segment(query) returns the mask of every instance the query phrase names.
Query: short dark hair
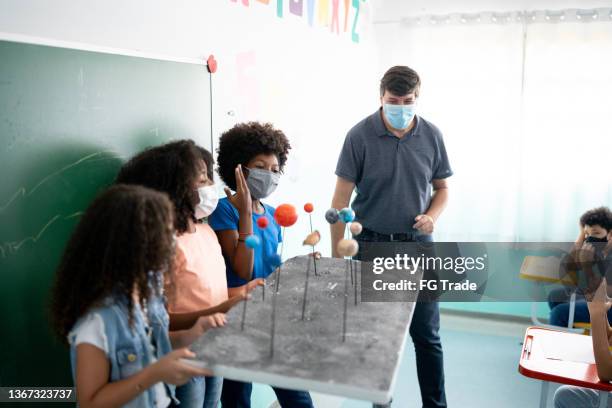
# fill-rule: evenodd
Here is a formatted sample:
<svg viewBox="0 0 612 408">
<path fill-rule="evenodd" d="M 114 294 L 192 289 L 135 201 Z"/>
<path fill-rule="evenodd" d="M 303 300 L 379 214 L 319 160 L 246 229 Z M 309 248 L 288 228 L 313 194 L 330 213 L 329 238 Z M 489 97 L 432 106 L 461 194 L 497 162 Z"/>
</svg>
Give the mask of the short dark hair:
<svg viewBox="0 0 612 408">
<path fill-rule="evenodd" d="M 187 231 L 190 219 L 195 222 L 195 206 L 197 202 L 197 194 L 194 188 L 199 176 L 198 162 L 203 159 L 203 155 L 193 140 L 180 140 L 149 148 L 139 153 L 122 166 L 116 178 L 116 183 L 139 185 L 166 193 L 174 205 L 175 212 L 174 217 L 175 228 L 181 234 Z M 212 156 L 209 152 L 211 160 L 209 174 L 212 174 Z"/>
<path fill-rule="evenodd" d="M 218 165 L 217 171 L 223 182 L 232 190 L 236 191 L 235 169 L 238 164 L 246 165 L 251 159 L 260 154 L 275 154 L 278 159 L 281 173 L 287 160 L 288 152 L 291 147 L 287 138 L 283 132 L 275 128 L 269 123 L 250 122 L 238 124 L 221 135 L 219 144 L 217 161 Z"/>
<path fill-rule="evenodd" d="M 584 227 L 585 226 L 591 226 L 598 225 L 604 229 L 608 231 L 612 231 L 612 211 L 607 207 L 604 206 L 592 209 L 584 213 L 580 218 L 580 225 Z"/>
<path fill-rule="evenodd" d="M 380 94 L 382 98 L 386 90 L 397 96 L 402 96 L 415 91 L 416 96 L 419 96 L 421 81 L 419 76 L 416 71 L 406 66 L 395 66 L 386 71 L 386 72 L 382 78 L 380 84 Z"/>
</svg>

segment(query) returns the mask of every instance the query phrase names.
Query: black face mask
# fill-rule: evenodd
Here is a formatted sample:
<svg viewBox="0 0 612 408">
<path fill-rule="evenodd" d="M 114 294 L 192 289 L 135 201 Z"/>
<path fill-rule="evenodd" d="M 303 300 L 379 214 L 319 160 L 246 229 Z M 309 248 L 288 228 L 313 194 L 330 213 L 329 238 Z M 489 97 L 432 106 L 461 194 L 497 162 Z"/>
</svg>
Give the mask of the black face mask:
<svg viewBox="0 0 612 408">
<path fill-rule="evenodd" d="M 602 238 L 592 237 L 594 236 L 590 236 L 585 239 L 585 242 L 590 243 L 606 243 L 608 242 L 607 237 Z"/>
</svg>

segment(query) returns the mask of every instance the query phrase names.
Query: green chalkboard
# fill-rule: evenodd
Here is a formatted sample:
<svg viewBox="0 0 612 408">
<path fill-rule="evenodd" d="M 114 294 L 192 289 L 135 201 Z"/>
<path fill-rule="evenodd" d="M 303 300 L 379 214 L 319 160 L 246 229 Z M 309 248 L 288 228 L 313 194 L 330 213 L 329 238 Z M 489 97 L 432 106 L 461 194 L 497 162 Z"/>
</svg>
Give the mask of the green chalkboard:
<svg viewBox="0 0 612 408">
<path fill-rule="evenodd" d="M 121 163 L 139 150 L 171 139 L 192 138 L 205 146 L 210 139 L 208 72 L 204 66 L 0 41 L 0 201 L 0 309 L 1 313 L 0 358 L 0 386 L 64 386 L 72 384 L 67 349 L 52 337 L 48 322 L 49 289 L 64 246 L 80 215 L 95 195 L 111 183 Z"/>
</svg>

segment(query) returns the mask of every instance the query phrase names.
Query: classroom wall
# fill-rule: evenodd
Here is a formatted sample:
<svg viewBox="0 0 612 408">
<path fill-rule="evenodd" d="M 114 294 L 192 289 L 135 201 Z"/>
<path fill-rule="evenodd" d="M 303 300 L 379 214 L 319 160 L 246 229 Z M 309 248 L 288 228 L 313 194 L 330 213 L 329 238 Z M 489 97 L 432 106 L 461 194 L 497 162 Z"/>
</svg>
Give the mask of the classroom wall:
<svg viewBox="0 0 612 408">
<path fill-rule="evenodd" d="M 238 121 L 258 120 L 269 121 L 286 132 L 293 146 L 285 176 L 278 191 L 271 200 L 273 205 L 287 200 L 301 207 L 308 200 L 315 204 L 317 221 L 323 221 L 323 211 L 330 205 L 334 184 L 333 172 L 342 141 L 348 129 L 377 106 L 377 84 L 380 74 L 373 49 L 374 39 L 371 23 L 371 2 L 361 0 L 253 1 L 184 1 L 180 6 L 160 1 L 134 1 L 126 3 L 118 0 L 86 2 L 63 0 L 51 3 L 40 0 L 14 1 L 3 0 L 4 12 L 0 18 L 0 32 L 10 33 L 9 37 L 30 36 L 66 42 L 131 51 L 136 50 L 147 55 L 191 60 L 201 60 L 214 53 L 220 68 L 213 78 L 214 137 Z M 307 230 L 305 221 L 288 232 L 286 255 L 301 253 L 301 242 Z M 329 249 L 328 234 L 324 234 L 321 248 Z M 208 138 L 201 138 L 199 142 L 209 146 Z M 207 84 L 197 84 L 207 93 Z M 327 229 L 326 225 L 315 223 L 318 228 Z"/>
<path fill-rule="evenodd" d="M 184 1 L 178 5 L 160 1 L 5 1 L 0 2 L 0 41 L 0 60 L 0 155 L 8 175 L 0 184 L 0 276 L 3 281 L 0 294 L 4 323 L 11 328 L 10 336 L 0 336 L 3 363 L 0 385 L 59 385 L 69 383 L 68 362 L 64 348 L 51 338 L 45 310 L 53 274 L 65 243 L 80 214 L 97 192 L 110 183 L 122 161 L 145 147 L 175 138 L 191 138 L 210 149 L 209 78 L 204 66 L 197 64 L 213 53 L 220 67 L 212 79 L 213 138 L 238 121 L 256 120 L 269 121 L 285 132 L 294 146 L 281 185 L 270 204 L 289 202 L 301 208 L 307 200 L 315 203 L 314 225 L 325 232 L 321 249 L 329 254 L 329 241 L 323 213 L 330 203 L 334 185 L 333 169 L 343 138 L 352 124 L 376 108 L 378 70 L 372 55 L 373 39 L 368 1 L 302 1 L 280 2 L 248 1 Z M 300 223 L 287 231 L 284 258 L 305 252 L 301 243 L 308 229 L 302 210 Z M 44 370 L 20 368 L 41 366 Z"/>
<path fill-rule="evenodd" d="M 380 65 L 409 64 L 421 74 L 422 84 L 418 110 L 442 129 L 454 174 L 450 180 L 451 192 L 449 205 L 437 224 L 437 239 L 451 241 L 572 242 L 579 233 L 578 219 L 587 209 L 612 204 L 612 186 L 606 153 L 612 148 L 612 140 L 607 136 L 610 98 L 612 27 L 608 2 L 596 0 L 578 1 L 538 0 L 534 1 L 472 0 L 458 2 L 446 1 L 415 1 L 387 0 L 377 9 L 374 27 L 377 36 Z M 493 303 L 445 303 L 444 308 L 526 317 L 530 315 L 530 304 L 517 302 Z M 572 113 L 582 119 L 577 127 L 557 115 L 566 106 L 562 95 L 571 95 L 583 102 Z M 511 22 L 486 12 L 519 12 L 538 10 L 537 19 L 526 22 L 514 13 Z M 569 165 L 578 157 L 589 157 L 588 176 Z M 598 18 L 591 17 L 570 21 L 576 8 L 586 13 L 591 9 L 598 9 Z M 553 13 L 568 8 L 565 21 L 544 17 L 545 10 Z M 508 276 L 517 276 L 522 260 L 504 266 Z M 548 315 L 547 304 L 541 303 L 537 310 L 541 318 Z M 420 23 L 407 19 L 421 17 Z"/>
<path fill-rule="evenodd" d="M 84 53 L 46 46 L 42 49 L 3 43 L 0 49 L 0 73 L 16 77 L 0 79 L 0 155 L 11 177 L 0 181 L 0 266 L 2 310 L 11 310 L 6 326 L 19 328 L 9 336 L 0 336 L 3 363 L 0 384 L 64 384 L 68 381 L 67 361 L 60 345 L 52 341 L 44 316 L 49 286 L 64 244 L 80 213 L 99 190 L 111 182 L 119 165 L 130 155 L 147 146 L 176 138 L 190 137 L 210 149 L 209 79 L 204 67 L 194 65 L 214 53 L 220 69 L 212 78 L 213 139 L 236 122 L 251 120 L 270 121 L 286 132 L 293 145 L 285 175 L 270 204 L 289 202 L 300 208 L 307 200 L 314 203 L 313 225 L 324 233 L 318 249 L 329 256 L 329 232 L 322 215 L 330 203 L 335 181 L 333 173 L 343 137 L 352 125 L 378 107 L 378 80 L 390 62 L 379 55 L 376 46 L 389 41 L 371 21 L 379 2 L 356 0 L 261 1 L 255 0 L 183 1 L 178 5 L 157 1 L 0 0 L 0 39 L 90 50 Z M 309 228 L 306 216 L 300 211 L 301 220 L 287 231 L 284 258 L 306 252 L 301 243 Z M 528 310 L 523 304 L 468 304 L 465 309 L 527 316 Z M 46 367 L 57 367 L 53 372 L 18 369 L 24 365 L 40 366 L 41 354 Z M 447 304 L 449 308 L 462 308 L 461 304 Z M 136 57 L 120 57 L 116 54 L 140 55 Z"/>
<path fill-rule="evenodd" d="M 550 9 L 554 10 L 575 7 L 584 8 L 584 9 L 609 6 L 609 1 L 605 0 L 495 0 L 461 0 L 460 2 L 453 0 L 413 0 L 409 1 L 401 0 L 382 0 L 376 4 L 376 17 L 375 21 L 379 22 L 388 21 L 396 21 L 401 18 L 427 14 L 464 13 L 474 13 L 486 11 L 497 12 L 501 12 L 519 10 L 533 10 Z"/>
</svg>

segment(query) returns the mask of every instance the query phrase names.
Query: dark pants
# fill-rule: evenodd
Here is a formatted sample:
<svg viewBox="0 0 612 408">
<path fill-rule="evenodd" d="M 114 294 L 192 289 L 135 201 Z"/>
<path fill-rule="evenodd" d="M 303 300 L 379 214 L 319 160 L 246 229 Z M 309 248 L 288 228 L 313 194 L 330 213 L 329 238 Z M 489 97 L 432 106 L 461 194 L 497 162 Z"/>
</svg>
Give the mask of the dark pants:
<svg viewBox="0 0 612 408">
<path fill-rule="evenodd" d="M 221 400 L 223 408 L 251 408 L 251 402 L 252 384 L 232 380 L 224 379 Z M 272 387 L 277 397 L 278 401 L 283 408 L 314 408 L 309 392 L 304 391 L 298 391 Z"/>
<path fill-rule="evenodd" d="M 551 290 L 548 297 L 548 304 L 551 310 L 549 320 L 549 324 L 563 327 L 567 327 L 569 322 L 570 299 L 571 291 L 565 288 Z M 577 295 L 576 298 L 574 313 L 574 323 L 590 323 L 590 317 L 587 303 L 583 295 Z M 607 313 L 609 322 L 612 322 L 612 308 Z"/>
<path fill-rule="evenodd" d="M 447 407 L 445 387 L 442 346 L 439 331 L 440 326 L 439 303 L 435 301 L 429 301 L 423 300 L 416 303 L 409 332 L 414 344 L 416 356 L 417 374 L 420 388 L 423 407 L 427 408 L 434 407 Z M 357 256 L 360 260 L 370 261 L 378 255 L 373 252 L 372 247 L 368 248 L 368 243 L 373 241 L 370 236 L 368 241 L 363 241 L 360 235 L 355 237 L 359 242 L 361 254 L 368 254 L 362 257 Z M 432 242 L 433 238 L 429 235 L 418 235 L 405 242 Z M 387 241 L 376 239 L 375 242 L 385 242 Z"/>
</svg>

